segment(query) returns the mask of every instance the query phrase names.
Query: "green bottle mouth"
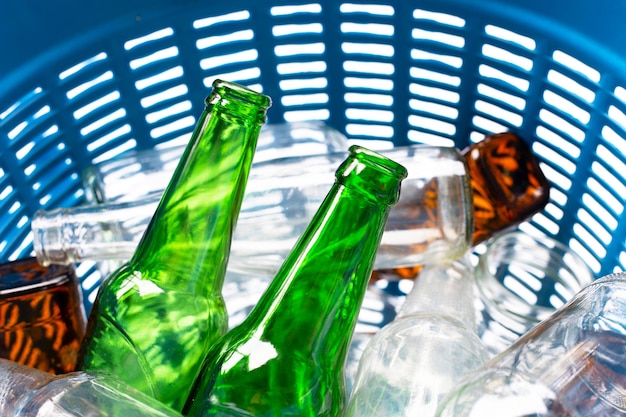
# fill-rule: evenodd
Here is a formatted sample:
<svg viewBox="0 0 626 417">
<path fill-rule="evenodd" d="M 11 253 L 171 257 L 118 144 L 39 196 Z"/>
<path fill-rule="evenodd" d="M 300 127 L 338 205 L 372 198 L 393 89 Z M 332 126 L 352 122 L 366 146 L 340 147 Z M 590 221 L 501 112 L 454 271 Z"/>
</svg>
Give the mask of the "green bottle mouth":
<svg viewBox="0 0 626 417">
<path fill-rule="evenodd" d="M 227 108 L 236 103 L 239 112 L 245 112 L 244 108 L 249 108 L 251 116 L 253 112 L 258 112 L 258 115 L 263 117 L 264 122 L 266 110 L 271 107 L 272 101 L 270 97 L 237 83 L 217 79 L 212 82 L 212 91 L 205 101 L 207 107 L 216 106 Z"/>
<path fill-rule="evenodd" d="M 388 157 L 362 146 L 356 145 L 352 145 L 349 149 L 350 154 L 362 162 L 366 156 L 370 164 L 378 169 L 389 173 L 400 179 L 406 178 L 408 174 L 406 167 Z"/>
<path fill-rule="evenodd" d="M 336 172 L 337 182 L 345 186 L 357 185 L 356 189 L 362 189 L 364 196 L 383 201 L 388 205 L 393 205 L 398 201 L 400 192 L 400 182 L 407 177 L 408 173 L 406 168 L 397 162 L 387 157 L 362 146 L 356 145 L 352 145 L 349 149 L 350 156 L 340 165 Z"/>
</svg>

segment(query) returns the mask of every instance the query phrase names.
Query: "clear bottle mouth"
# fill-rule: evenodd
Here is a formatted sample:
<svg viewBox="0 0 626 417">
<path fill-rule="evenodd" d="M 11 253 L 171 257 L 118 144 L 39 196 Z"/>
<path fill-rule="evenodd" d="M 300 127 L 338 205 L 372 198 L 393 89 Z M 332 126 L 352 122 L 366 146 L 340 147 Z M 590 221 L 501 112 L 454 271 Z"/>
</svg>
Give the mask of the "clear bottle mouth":
<svg viewBox="0 0 626 417">
<path fill-rule="evenodd" d="M 485 252 L 480 255 L 475 276 L 476 287 L 481 307 L 482 322 L 480 328 L 481 337 L 492 349 L 501 350 L 542 320 L 546 318 L 576 295 L 581 289 L 593 282 L 594 276 L 591 270 L 579 256 L 564 244 L 546 236 L 535 236 L 519 231 L 514 231 L 501 234 L 489 241 Z"/>
<path fill-rule="evenodd" d="M 32 218 L 31 225 L 33 233 L 33 245 L 37 260 L 41 265 L 46 266 L 53 264 L 67 265 L 71 263 L 70 257 L 63 249 L 63 209 L 58 209 L 48 212 L 39 209 Z"/>
</svg>

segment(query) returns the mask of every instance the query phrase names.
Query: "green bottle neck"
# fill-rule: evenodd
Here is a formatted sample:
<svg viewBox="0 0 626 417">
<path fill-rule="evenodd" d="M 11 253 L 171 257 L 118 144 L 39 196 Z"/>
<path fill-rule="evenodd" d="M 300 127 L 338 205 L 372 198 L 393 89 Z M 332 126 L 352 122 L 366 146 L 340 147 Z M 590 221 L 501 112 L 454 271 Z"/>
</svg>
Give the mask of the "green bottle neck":
<svg viewBox="0 0 626 417">
<path fill-rule="evenodd" d="M 393 169 L 389 170 L 383 166 L 372 166 L 373 160 L 363 163 L 353 149 L 353 155 L 337 170 L 337 180 L 293 250 L 289 255 L 255 308 L 241 326 L 246 326 L 246 333 L 270 342 L 276 350 L 313 358 L 336 369 L 342 368 L 368 283 L 376 254 L 391 206 L 397 201 L 400 181 L 406 176 L 406 171 L 400 166 L 387 159 Z"/>
<path fill-rule="evenodd" d="M 189 143 L 138 246 L 130 264 L 142 270 L 151 270 L 150 279 L 170 288 L 208 295 L 221 294 L 232 237 L 240 208 L 259 133 L 264 117 L 259 117 L 259 109 L 255 107 L 242 115 L 241 108 L 232 108 L 236 103 L 225 101 L 224 105 L 214 104 L 203 112 Z"/>
<path fill-rule="evenodd" d="M 368 282 L 375 254 L 383 230 L 375 224 L 384 224 L 389 209 L 382 210 L 370 201 L 357 202 L 358 208 L 353 205 L 359 197 L 341 185 L 334 185 L 317 216 L 313 219 L 296 248 L 288 257 L 267 290 L 250 316 L 251 324 L 261 330 L 264 339 L 283 342 L 286 348 L 330 360 L 329 356 L 343 357 L 348 348 L 349 336 L 353 331 Z M 332 227 L 323 227 L 327 224 L 337 225 Z"/>
</svg>

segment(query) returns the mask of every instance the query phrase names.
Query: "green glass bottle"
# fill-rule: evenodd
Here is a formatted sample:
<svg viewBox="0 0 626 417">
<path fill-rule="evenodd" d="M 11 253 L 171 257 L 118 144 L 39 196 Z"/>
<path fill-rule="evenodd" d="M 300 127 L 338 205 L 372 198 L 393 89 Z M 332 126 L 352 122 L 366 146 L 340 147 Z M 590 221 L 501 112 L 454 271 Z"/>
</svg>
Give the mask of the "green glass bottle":
<svg viewBox="0 0 626 417">
<path fill-rule="evenodd" d="M 192 417 L 217 416 L 340 416 L 346 404 L 344 369 L 346 355 L 390 208 L 398 199 L 401 181 L 407 176 L 404 166 L 362 147 L 352 146 L 348 157 L 337 169 L 335 182 L 306 229 L 249 316 L 215 343 L 209 353 L 182 413 Z"/>
<path fill-rule="evenodd" d="M 87 330 L 79 355 L 79 368 L 88 371 L 105 371 L 113 374 L 131 386 L 155 398 L 177 410 L 181 409 L 209 346 L 228 329 L 228 318 L 222 294 L 222 289 L 232 236 L 239 212 L 260 129 L 266 118 L 266 110 L 271 104 L 270 98 L 237 84 L 216 80 L 203 112 L 166 190 L 132 258 L 106 279 L 99 291 L 88 319 Z"/>
</svg>

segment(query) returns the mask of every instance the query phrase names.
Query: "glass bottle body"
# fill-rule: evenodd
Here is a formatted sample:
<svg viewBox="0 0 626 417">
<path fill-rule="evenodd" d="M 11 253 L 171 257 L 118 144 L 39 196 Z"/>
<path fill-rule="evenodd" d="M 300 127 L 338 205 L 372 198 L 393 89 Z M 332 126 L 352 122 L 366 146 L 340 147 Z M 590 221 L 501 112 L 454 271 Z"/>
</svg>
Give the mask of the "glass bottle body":
<svg viewBox="0 0 626 417">
<path fill-rule="evenodd" d="M 34 257 L 0 264 L 0 357 L 47 372 L 59 374 L 75 371 L 79 349 L 85 330 L 86 320 L 79 283 L 73 265 L 64 266 L 54 265 L 46 267 L 39 264 Z"/>
<path fill-rule="evenodd" d="M 189 397 L 184 413 L 192 417 L 227 415 L 232 411 L 243 415 L 266 416 L 340 416 L 347 400 L 343 370 L 350 339 L 367 286 L 375 255 L 391 205 L 397 201 L 400 182 L 407 172 L 399 165 L 359 147 L 351 147 L 351 154 L 337 171 L 337 180 L 292 251 L 249 316 L 217 342 L 209 352 L 201 373 Z"/>
<path fill-rule="evenodd" d="M 119 417 L 180 417 L 180 414 L 165 406 L 156 400 L 125 385 L 112 376 L 77 372 L 72 372 L 56 377 L 42 371 L 6 360 L 0 360 L 0 414 L 4 417 L 73 417 L 96 416 Z"/>
<path fill-rule="evenodd" d="M 197 374 L 204 353 L 214 340 L 223 334 L 228 327 L 226 307 L 221 293 L 232 234 L 242 199 L 260 127 L 264 121 L 269 98 L 238 85 L 217 80 L 207 101 L 207 106 L 160 202 L 131 259 L 105 280 L 100 288 L 89 317 L 87 331 L 79 359 L 81 369 L 92 371 L 102 370 L 116 375 L 126 383 L 176 409 L 180 409 L 190 386 Z"/>
<path fill-rule="evenodd" d="M 487 135 L 484 139 L 465 148 L 462 154 L 467 163 L 468 174 L 470 181 L 474 228 L 470 246 L 475 246 L 485 241 L 498 232 L 513 228 L 544 208 L 549 200 L 551 184 L 543 174 L 539 161 L 523 138 L 511 132 Z M 421 264 L 417 263 L 411 267 L 396 268 L 376 272 L 381 277 L 393 280 L 400 278 L 413 279 L 419 274 Z"/>
<path fill-rule="evenodd" d="M 485 252 L 480 255 L 475 272 L 475 279 L 480 317 L 479 335 L 493 354 L 499 353 L 541 321 L 548 317 L 594 280 L 594 275 L 590 269 L 578 255 L 569 248 L 557 241 L 546 236 L 535 236 L 519 231 L 514 231 L 501 234 L 488 242 Z"/>
<path fill-rule="evenodd" d="M 459 151 L 454 148 L 422 146 L 392 148 L 380 153 L 404 165 L 409 171 L 399 202 L 391 210 L 376 260 L 375 269 L 390 268 L 419 264 L 426 260 L 453 260 L 464 254 L 471 242 L 473 228 L 471 195 L 465 162 Z M 281 158 L 253 165 L 234 235 L 228 269 L 234 272 L 248 274 L 273 275 L 308 224 L 333 182 L 334 169 L 344 160 L 346 153 Z M 158 197 L 154 195 L 139 201 L 38 212 L 32 222 L 35 250 L 41 263 L 64 263 L 85 260 L 128 259 L 158 201 Z"/>
<path fill-rule="evenodd" d="M 569 302 L 525 334 L 456 387 L 446 399 L 438 412 L 437 417 L 459 417 L 485 415 L 486 409 L 507 409 L 510 416 L 535 416 L 592 417 L 626 415 L 626 370 L 623 359 L 623 353 L 626 346 L 626 329 L 623 318 L 626 313 L 626 273 L 617 273 L 598 279 L 583 289 Z"/>
<path fill-rule="evenodd" d="M 473 269 L 470 262 L 464 258 L 450 263 L 432 264 L 425 265 L 395 319 L 375 334 L 366 347 L 361 356 L 346 416 L 354 417 L 383 416 L 434 416 L 438 405 L 445 394 L 466 375 L 483 365 L 490 357 L 487 348 L 478 337 L 474 310 Z"/>
<path fill-rule="evenodd" d="M 515 226 L 543 208 L 548 201 L 550 185 L 540 169 L 539 162 L 523 139 L 512 133 L 492 135 L 460 152 L 453 148 L 442 148 L 419 145 L 380 151 L 409 167 L 409 177 L 405 180 L 400 203 L 392 208 L 386 232 L 379 250 L 372 279 L 415 278 L 424 259 L 442 261 L 456 259 L 470 247 L 479 244 L 496 232 Z M 252 171 L 233 243 L 230 268 L 237 272 L 273 275 L 318 206 L 332 180 L 333 169 L 344 157 L 344 153 L 331 153 L 327 155 L 285 158 L 258 164 Z M 149 219 L 158 200 L 158 194 L 121 205 L 107 204 L 39 212 L 32 221 L 35 251 L 42 264 L 78 262 L 84 260 L 128 259 Z"/>
<path fill-rule="evenodd" d="M 81 174 L 87 204 L 96 204 L 138 200 L 148 198 L 154 194 L 161 195 L 168 183 L 186 147 L 186 143 L 179 144 L 178 140 L 149 150 L 134 150 L 117 157 L 90 166 Z M 349 146 L 347 138 L 342 133 L 319 121 L 266 124 L 261 127 L 253 160 L 253 165 L 274 159 L 295 156 L 315 155 L 346 152 Z"/>
</svg>

